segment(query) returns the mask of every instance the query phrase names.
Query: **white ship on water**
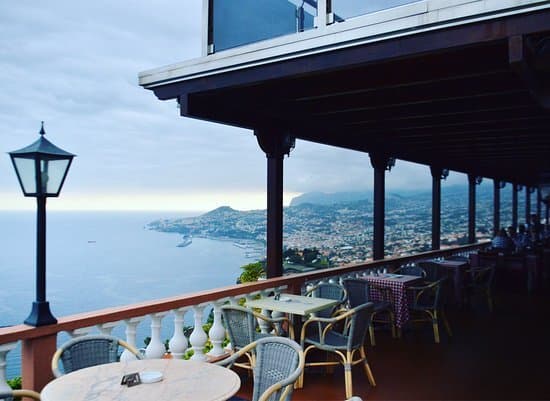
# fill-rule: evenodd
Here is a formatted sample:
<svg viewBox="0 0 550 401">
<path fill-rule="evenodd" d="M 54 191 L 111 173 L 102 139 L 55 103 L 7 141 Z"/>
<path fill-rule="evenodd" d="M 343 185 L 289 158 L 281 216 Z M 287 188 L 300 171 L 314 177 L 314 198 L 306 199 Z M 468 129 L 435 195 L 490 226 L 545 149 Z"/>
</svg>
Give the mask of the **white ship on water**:
<svg viewBox="0 0 550 401">
<path fill-rule="evenodd" d="M 190 236 L 183 236 L 183 241 L 176 246 L 179 247 L 185 247 L 191 244 L 192 242 L 192 237 Z"/>
</svg>

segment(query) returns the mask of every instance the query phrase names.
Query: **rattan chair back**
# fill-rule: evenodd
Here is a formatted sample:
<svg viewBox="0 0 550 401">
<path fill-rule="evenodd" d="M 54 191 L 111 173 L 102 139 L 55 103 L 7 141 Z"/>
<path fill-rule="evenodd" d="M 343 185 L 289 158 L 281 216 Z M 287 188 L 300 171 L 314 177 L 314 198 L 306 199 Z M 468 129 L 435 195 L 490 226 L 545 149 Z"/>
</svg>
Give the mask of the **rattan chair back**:
<svg viewBox="0 0 550 401">
<path fill-rule="evenodd" d="M 252 401 L 281 401 L 290 400 L 294 385 L 302 373 L 304 366 L 304 357 L 302 349 L 299 344 L 292 340 L 285 337 L 279 337 L 273 336 L 260 339 L 250 344 L 228 358 L 216 363 L 223 366 L 232 365 L 237 359 L 247 353 L 254 352 L 256 356 L 256 360 L 253 370 L 253 377 L 254 383 Z"/>
<path fill-rule="evenodd" d="M 124 341 L 116 337 L 108 335 L 87 335 L 85 336 L 77 337 L 65 343 L 57 350 L 52 359 L 52 371 L 55 377 L 59 377 L 66 373 L 92 366 L 115 362 L 119 361 L 119 347 L 128 349 L 137 359 L 143 358 L 138 350 Z M 59 361 L 61 361 L 63 366 L 63 372 L 60 370 Z"/>
</svg>

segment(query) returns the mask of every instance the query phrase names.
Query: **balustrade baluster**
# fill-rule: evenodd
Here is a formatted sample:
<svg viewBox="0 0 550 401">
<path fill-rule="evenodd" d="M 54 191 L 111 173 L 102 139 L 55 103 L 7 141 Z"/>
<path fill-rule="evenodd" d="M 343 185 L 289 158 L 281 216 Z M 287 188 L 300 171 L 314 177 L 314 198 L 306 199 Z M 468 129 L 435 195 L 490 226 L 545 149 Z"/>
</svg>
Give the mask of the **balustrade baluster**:
<svg viewBox="0 0 550 401">
<path fill-rule="evenodd" d="M 188 342 L 183 332 L 184 322 L 184 317 L 188 309 L 187 307 L 173 310 L 174 315 L 174 333 L 172 337 L 169 342 L 169 349 L 171 354 L 173 358 L 182 359 L 188 347 Z"/>
<path fill-rule="evenodd" d="M 12 343 L 7 343 L 0 345 L 0 392 L 10 390 L 10 387 L 7 382 L 6 367 L 7 366 L 6 359 L 7 354 L 17 346 L 17 341 Z"/>
<path fill-rule="evenodd" d="M 226 336 L 226 332 L 225 328 L 222 323 L 221 306 L 225 303 L 226 299 L 218 300 L 219 301 L 214 302 L 213 310 L 214 320 L 212 326 L 209 331 L 210 340 L 213 346 L 212 350 L 206 354 L 210 356 L 215 357 L 225 354 L 222 344 Z"/>
<path fill-rule="evenodd" d="M 126 328 L 125 332 L 126 336 L 126 342 L 131 345 L 137 348 L 136 343 L 136 330 L 138 325 L 145 317 L 137 317 L 133 318 L 124 320 L 125 325 L 126 323 Z M 130 352 L 126 349 L 124 349 L 120 359 L 122 361 L 133 360 L 137 358 Z"/>
<path fill-rule="evenodd" d="M 105 335 L 111 335 L 112 331 L 119 323 L 120 322 L 106 322 L 108 323 L 104 323 L 96 325 L 97 329 L 98 329 L 100 334 Z"/>
<path fill-rule="evenodd" d="M 72 338 L 78 337 L 90 334 L 94 329 L 93 325 L 88 327 L 84 327 L 73 330 L 68 332 L 69 336 Z"/>
<path fill-rule="evenodd" d="M 204 330 L 202 326 L 202 322 L 203 312 L 206 305 L 198 305 L 192 307 L 194 314 L 194 328 L 189 338 L 193 351 L 193 355 L 191 358 L 192 360 L 205 361 L 207 359 L 204 353 L 204 348 L 207 341 L 208 337 Z"/>
<path fill-rule="evenodd" d="M 150 316 L 152 320 L 151 323 L 151 339 L 145 350 L 145 355 L 147 359 L 162 358 L 166 351 L 165 345 L 162 342 L 160 333 L 161 329 L 161 324 L 163 317 L 169 312 L 162 312 L 158 313 L 152 314 Z"/>
</svg>

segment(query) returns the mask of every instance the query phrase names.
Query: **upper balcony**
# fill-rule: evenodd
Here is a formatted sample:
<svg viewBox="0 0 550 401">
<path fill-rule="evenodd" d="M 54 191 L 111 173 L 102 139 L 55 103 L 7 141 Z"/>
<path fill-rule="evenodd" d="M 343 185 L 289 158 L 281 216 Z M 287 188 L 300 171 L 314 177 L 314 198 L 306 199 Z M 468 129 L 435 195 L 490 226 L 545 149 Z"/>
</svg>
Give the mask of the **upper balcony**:
<svg viewBox="0 0 550 401">
<path fill-rule="evenodd" d="M 484 0 L 300 1 L 280 0 L 267 2 L 204 0 L 203 57 L 143 72 L 139 76 L 140 86 L 153 91 L 160 100 L 178 99 L 181 115 L 261 131 L 267 128 L 280 135 L 366 152 L 383 154 L 420 164 L 437 165 L 456 171 L 531 186 L 539 185 L 539 178 L 550 166 L 545 154 L 550 147 L 545 131 L 549 121 L 550 93 L 548 82 L 550 70 L 550 2 L 538 0 Z"/>
<path fill-rule="evenodd" d="M 204 57 L 146 71 L 140 73 L 140 85 L 150 88 L 172 82 L 275 62 L 300 57 L 311 54 L 326 53 L 339 49 L 437 30 L 515 15 L 529 13 L 550 7 L 547 0 L 379 0 L 370 1 L 348 0 L 277 0 L 266 2 L 259 2 L 252 0 L 203 0 L 203 30 L 202 49 Z"/>
</svg>

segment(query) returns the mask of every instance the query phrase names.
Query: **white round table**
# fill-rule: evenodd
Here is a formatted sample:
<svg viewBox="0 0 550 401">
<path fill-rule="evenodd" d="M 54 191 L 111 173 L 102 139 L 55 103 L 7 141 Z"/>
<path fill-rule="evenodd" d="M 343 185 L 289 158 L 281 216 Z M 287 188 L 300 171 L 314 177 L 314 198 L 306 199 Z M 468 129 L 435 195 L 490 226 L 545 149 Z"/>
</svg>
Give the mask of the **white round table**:
<svg viewBox="0 0 550 401">
<path fill-rule="evenodd" d="M 41 401 L 113 401 L 170 401 L 174 400 L 205 401 L 221 401 L 226 400 L 236 393 L 240 387 L 240 377 L 230 369 L 204 362 L 167 359 L 147 359 L 125 362 L 120 362 L 101 365 L 78 370 L 65 375 L 54 380 L 44 387 L 41 393 Z M 163 377 L 161 381 L 153 383 L 144 383 L 130 387 L 120 384 L 122 377 L 126 374 L 147 371 L 157 371 L 162 373 Z"/>
</svg>

